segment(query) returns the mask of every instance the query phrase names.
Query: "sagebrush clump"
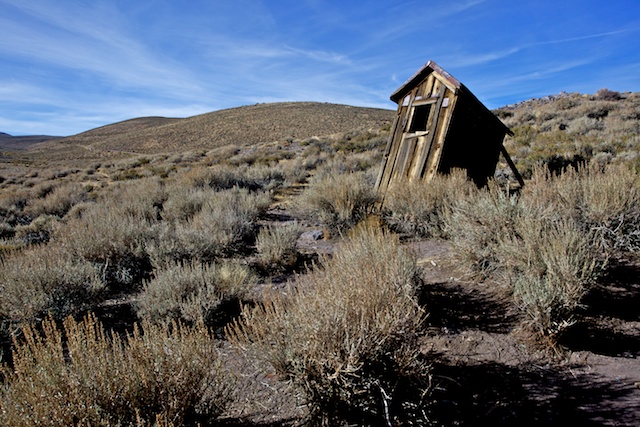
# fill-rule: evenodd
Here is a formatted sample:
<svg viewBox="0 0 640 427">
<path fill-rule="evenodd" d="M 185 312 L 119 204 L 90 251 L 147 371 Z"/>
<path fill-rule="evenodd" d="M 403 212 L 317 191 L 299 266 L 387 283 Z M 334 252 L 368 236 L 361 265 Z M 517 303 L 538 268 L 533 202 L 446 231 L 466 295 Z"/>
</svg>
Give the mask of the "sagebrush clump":
<svg viewBox="0 0 640 427">
<path fill-rule="evenodd" d="M 223 302 L 233 300 L 241 301 L 246 298 L 257 281 L 256 277 L 247 266 L 231 261 L 227 261 L 211 264 L 202 264 L 198 263 L 186 264 L 173 263 L 156 270 L 155 277 L 145 283 L 136 303 L 138 315 L 142 318 L 148 318 L 156 322 L 168 322 L 172 320 L 180 320 L 193 323 L 202 321 L 206 323 L 215 313 Z"/>
<path fill-rule="evenodd" d="M 374 189 L 373 176 L 365 172 L 341 173 L 324 173 L 317 176 L 310 182 L 309 186 L 297 200 L 297 209 L 304 215 L 325 225 L 333 233 L 341 234 L 353 227 L 374 210 L 378 197 Z"/>
<path fill-rule="evenodd" d="M 464 171 L 455 171 L 448 176 L 437 175 L 427 183 L 420 180 L 393 185 L 387 190 L 384 199 L 383 217 L 386 223 L 395 231 L 423 237 L 446 237 L 446 232 L 444 228 L 445 217 L 450 214 L 451 209 L 456 200 L 467 198 L 475 188 L 474 184 L 468 180 Z"/>
<path fill-rule="evenodd" d="M 337 426 L 346 421 L 361 423 L 380 423 L 401 419 L 414 409 L 417 416 L 423 408 L 420 388 L 430 369 L 420 357 L 418 337 L 425 314 L 415 298 L 419 280 L 415 257 L 394 236 L 369 227 L 358 231 L 341 246 L 332 259 L 323 259 L 321 267 L 306 276 L 300 276 L 287 294 L 269 293 L 262 304 L 244 311 L 241 319 L 230 328 L 228 333 L 232 342 L 270 363 L 280 375 L 291 380 L 303 391 L 315 421 Z"/>
<path fill-rule="evenodd" d="M 292 223 L 277 227 L 269 226 L 261 229 L 257 237 L 256 244 L 256 248 L 258 252 L 258 261 L 262 269 L 266 271 L 287 271 L 294 267 L 298 259 L 298 255 L 296 243 L 301 233 L 301 227 L 296 223 Z"/>
</svg>

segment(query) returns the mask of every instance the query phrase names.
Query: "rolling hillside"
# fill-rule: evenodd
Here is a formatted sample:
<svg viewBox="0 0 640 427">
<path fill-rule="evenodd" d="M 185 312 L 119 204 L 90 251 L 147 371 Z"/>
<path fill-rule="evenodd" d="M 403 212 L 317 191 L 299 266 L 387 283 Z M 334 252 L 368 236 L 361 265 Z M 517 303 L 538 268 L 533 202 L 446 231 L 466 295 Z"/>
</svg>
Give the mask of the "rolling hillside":
<svg viewBox="0 0 640 427">
<path fill-rule="evenodd" d="M 133 119 L 105 126 L 39 146 L 38 151 L 57 150 L 67 148 L 79 147 L 101 152 L 131 152 L 144 154 L 181 152 L 198 149 L 209 149 L 232 144 L 240 146 L 281 140 L 289 138 L 298 139 L 341 133 L 357 130 L 378 129 L 392 121 L 395 112 L 390 110 L 356 107 L 332 104 L 307 102 L 262 104 L 218 111 L 182 119 L 151 117 Z"/>
</svg>

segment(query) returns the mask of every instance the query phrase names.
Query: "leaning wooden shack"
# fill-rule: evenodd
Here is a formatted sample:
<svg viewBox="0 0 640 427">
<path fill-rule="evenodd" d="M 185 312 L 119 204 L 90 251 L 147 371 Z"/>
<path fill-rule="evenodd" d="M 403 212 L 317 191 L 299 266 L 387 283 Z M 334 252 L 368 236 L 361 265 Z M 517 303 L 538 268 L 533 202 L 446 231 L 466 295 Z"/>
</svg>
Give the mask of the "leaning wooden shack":
<svg viewBox="0 0 640 427">
<path fill-rule="evenodd" d="M 521 177 L 503 146 L 503 140 L 506 134 L 512 135 L 511 131 L 462 84 L 434 62 L 429 61 L 389 97 L 398 105 L 397 113 L 385 152 L 385 163 L 376 183 L 377 189 L 384 194 L 389 185 L 398 182 L 420 180 L 428 181 L 437 173 L 447 173 L 455 168 L 466 169 L 468 177 L 480 186 L 485 185 L 488 179 L 494 175 L 500 153 L 504 156 L 519 183 L 523 185 Z"/>
</svg>

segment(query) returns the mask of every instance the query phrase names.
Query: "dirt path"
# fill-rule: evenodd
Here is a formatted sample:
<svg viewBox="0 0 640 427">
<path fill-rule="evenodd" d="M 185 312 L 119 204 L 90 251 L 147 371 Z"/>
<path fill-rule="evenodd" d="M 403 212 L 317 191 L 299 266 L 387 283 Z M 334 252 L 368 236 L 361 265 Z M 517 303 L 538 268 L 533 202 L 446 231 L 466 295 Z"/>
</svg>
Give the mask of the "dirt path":
<svg viewBox="0 0 640 427">
<path fill-rule="evenodd" d="M 421 264 L 425 266 L 425 283 L 421 299 L 430 315 L 424 342 L 424 353 L 434 359 L 433 419 L 445 425 L 487 425 L 500 426 L 547 425 L 558 426 L 577 425 L 636 426 L 640 425 L 640 277 L 637 261 L 628 260 L 614 267 L 611 273 L 589 296 L 585 302 L 586 306 L 573 328 L 561 342 L 565 350 L 561 358 L 555 358 L 526 344 L 518 330 L 520 312 L 495 287 L 455 279 L 454 270 L 446 267 L 448 254 L 446 241 L 423 241 L 412 244 L 418 251 Z"/>
</svg>

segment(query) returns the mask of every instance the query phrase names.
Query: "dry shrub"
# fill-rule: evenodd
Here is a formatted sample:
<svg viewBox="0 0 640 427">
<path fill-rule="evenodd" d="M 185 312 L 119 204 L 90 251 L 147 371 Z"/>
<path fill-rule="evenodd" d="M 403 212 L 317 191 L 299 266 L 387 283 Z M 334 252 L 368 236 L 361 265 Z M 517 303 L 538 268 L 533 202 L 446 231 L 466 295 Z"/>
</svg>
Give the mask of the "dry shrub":
<svg viewBox="0 0 640 427">
<path fill-rule="evenodd" d="M 210 333 L 201 325 L 191 328 L 174 323 L 167 326 L 159 326 L 146 322 L 124 338 L 108 335 L 94 316 L 90 315 L 78 323 L 70 317 L 65 321 L 63 331 L 59 330 L 51 319 L 42 322 L 43 335 L 39 335 L 33 326 L 24 326 L 21 340 L 14 339 L 14 367 L 3 366 L 4 386 L 0 392 L 0 424 L 8 426 L 106 426 L 161 425 L 187 426 L 210 421 L 221 413 L 228 401 L 230 384 Z"/>
<path fill-rule="evenodd" d="M 516 304 L 527 316 L 526 325 L 548 344 L 555 345 L 558 337 L 571 322 L 584 296 L 604 269 L 608 254 L 602 250 L 603 233 L 595 224 L 596 213 L 601 212 L 596 201 L 605 196 L 587 197 L 587 188 L 581 180 L 591 180 L 590 176 L 569 172 L 555 178 L 548 174 L 536 174 L 519 199 L 499 192 L 495 187 L 479 191 L 468 198 L 458 201 L 447 220 L 447 227 L 456 257 L 471 268 L 472 272 L 508 285 L 507 290 L 513 294 Z M 628 196 L 610 194 L 611 209 L 615 209 L 614 201 Z M 596 193 L 607 189 L 601 187 Z M 626 206 L 625 202 L 617 206 Z"/>
<path fill-rule="evenodd" d="M 603 260 L 597 256 L 594 233 L 586 233 L 571 219 L 553 220 L 530 216 L 517 223 L 513 234 L 500 236 L 499 257 L 503 263 L 504 276 L 512 288 L 516 304 L 527 316 L 526 324 L 536 335 L 546 340 L 545 344 L 555 345 L 559 336 L 572 322 L 575 312 L 588 290 L 595 282 L 603 267 Z"/>
<path fill-rule="evenodd" d="M 394 231 L 425 237 L 444 237 L 444 218 L 451 210 L 453 204 L 457 200 L 466 198 L 470 192 L 475 191 L 475 186 L 468 180 L 464 171 L 455 171 L 449 175 L 436 175 L 429 183 L 420 180 L 391 186 L 384 195 L 384 220 Z"/>
<path fill-rule="evenodd" d="M 501 236 L 513 234 L 520 210 L 517 197 L 508 195 L 491 182 L 488 188 L 471 191 L 468 195 L 457 200 L 453 204 L 451 210 L 444 218 L 444 229 L 451 243 L 454 257 L 462 269 L 466 269 L 470 275 L 484 279 L 491 277 L 501 268 L 501 261 L 497 254 Z"/>
<path fill-rule="evenodd" d="M 523 202 L 532 206 L 543 206 L 560 218 L 573 218 L 584 232 L 595 232 L 600 250 L 610 255 L 620 250 L 640 251 L 640 179 L 637 171 L 623 164 L 600 166 L 593 164 L 591 166 L 578 170 L 569 170 L 557 177 L 553 177 L 541 169 L 535 172 L 530 183 L 526 186 L 523 195 Z"/>
<path fill-rule="evenodd" d="M 131 182 L 117 183 L 108 189 L 110 190 L 101 201 L 110 210 L 118 211 L 118 214 L 131 218 L 137 221 L 155 222 L 160 219 L 160 213 L 167 197 L 167 193 L 164 182 L 160 179 L 156 177 L 150 177 Z"/>
<path fill-rule="evenodd" d="M 47 214 L 62 217 L 75 205 L 89 199 L 89 193 L 86 188 L 78 184 L 73 183 L 56 187 L 53 187 L 40 198 L 35 198 L 30 200 L 25 210 L 31 216 L 35 217 Z"/>
<path fill-rule="evenodd" d="M 261 229 L 257 236 L 256 245 L 258 252 L 258 260 L 261 267 L 266 270 L 277 271 L 288 270 L 295 266 L 298 256 L 296 247 L 296 243 L 301 233 L 301 228 L 296 222 L 276 227 L 272 225 Z"/>
<path fill-rule="evenodd" d="M 52 242 L 59 246 L 63 251 L 73 256 L 93 263 L 101 268 L 109 288 L 128 287 L 147 274 L 150 269 L 148 257 L 145 251 L 146 243 L 152 235 L 152 229 L 146 218 L 130 215 L 132 206 L 110 206 L 100 203 L 87 208 L 80 218 L 71 218 L 63 225 L 57 228 L 53 235 Z"/>
<path fill-rule="evenodd" d="M 198 188 L 209 188 L 217 191 L 231 189 L 235 187 L 245 188 L 253 191 L 260 190 L 270 190 L 282 185 L 285 179 L 283 171 L 278 167 L 269 166 L 261 164 L 254 166 L 236 166 L 225 164 L 220 164 L 209 167 L 195 167 L 184 175 L 181 179 L 187 186 Z"/>
<path fill-rule="evenodd" d="M 185 188 L 178 185 L 173 185 L 167 191 L 168 195 L 167 199 L 164 203 L 161 215 L 164 221 L 173 222 L 181 222 L 190 220 L 194 216 L 201 211 L 205 201 L 212 195 L 212 190 L 208 189 L 194 188 Z"/>
<path fill-rule="evenodd" d="M 199 321 L 207 321 L 212 317 L 223 302 L 231 300 L 244 300 L 257 280 L 249 268 L 237 262 L 229 261 L 210 265 L 194 264 L 171 264 L 157 271 L 154 278 L 146 282 L 137 302 L 137 310 L 140 317 L 150 318 L 153 322 L 166 322 L 172 319 L 179 319 L 193 323 Z"/>
<path fill-rule="evenodd" d="M 402 416 L 403 411 L 410 411 L 420 406 L 419 397 L 410 394 L 415 390 L 413 381 L 426 376 L 429 370 L 419 358 L 418 336 L 424 315 L 415 298 L 418 275 L 415 256 L 402 246 L 395 236 L 370 228 L 360 230 L 344 243 L 331 259 L 322 259 L 322 267 L 304 276 L 297 277 L 295 285 L 285 295 L 278 293 L 266 294 L 264 303 L 254 308 L 245 309 L 241 320 L 227 330 L 231 341 L 273 365 L 277 373 L 290 380 L 305 393 L 314 421 L 337 425 L 346 420 L 381 425 Z"/>
<path fill-rule="evenodd" d="M 266 210 L 271 200 L 268 194 L 261 192 L 250 193 L 247 189 L 235 188 L 211 193 L 200 210 L 187 221 L 161 225 L 154 240 L 150 242 L 147 249 L 153 264 L 158 267 L 172 261 L 197 260 L 203 262 L 209 262 L 217 258 L 246 250 L 247 246 L 252 243 L 256 229 L 255 222 L 259 215 Z"/>
<path fill-rule="evenodd" d="M 15 237 L 27 245 L 39 244 L 48 242 L 55 229 L 59 226 L 59 219 L 57 216 L 44 214 L 34 219 L 29 225 L 23 225 L 15 227 Z"/>
<path fill-rule="evenodd" d="M 22 252 L 17 252 L 5 257 L 0 266 L 0 317 L 18 321 L 29 320 L 49 312 L 57 318 L 61 318 L 95 302 L 103 287 L 98 270 L 92 265 L 84 260 L 72 257 L 54 247 L 36 247 Z"/>
<path fill-rule="evenodd" d="M 180 181 L 190 187 L 202 189 L 208 189 L 219 190 L 230 189 L 236 186 L 243 186 L 245 180 L 238 170 L 239 168 L 224 164 L 222 165 L 216 165 L 208 168 L 202 167 L 195 167 L 180 177 Z"/>
<path fill-rule="evenodd" d="M 317 176 L 310 182 L 309 186 L 296 201 L 297 209 L 307 217 L 320 222 L 334 232 L 341 234 L 354 226 L 372 211 L 378 199 L 374 189 L 373 180 L 370 174 L 362 172 L 344 174 L 326 173 Z"/>
</svg>

